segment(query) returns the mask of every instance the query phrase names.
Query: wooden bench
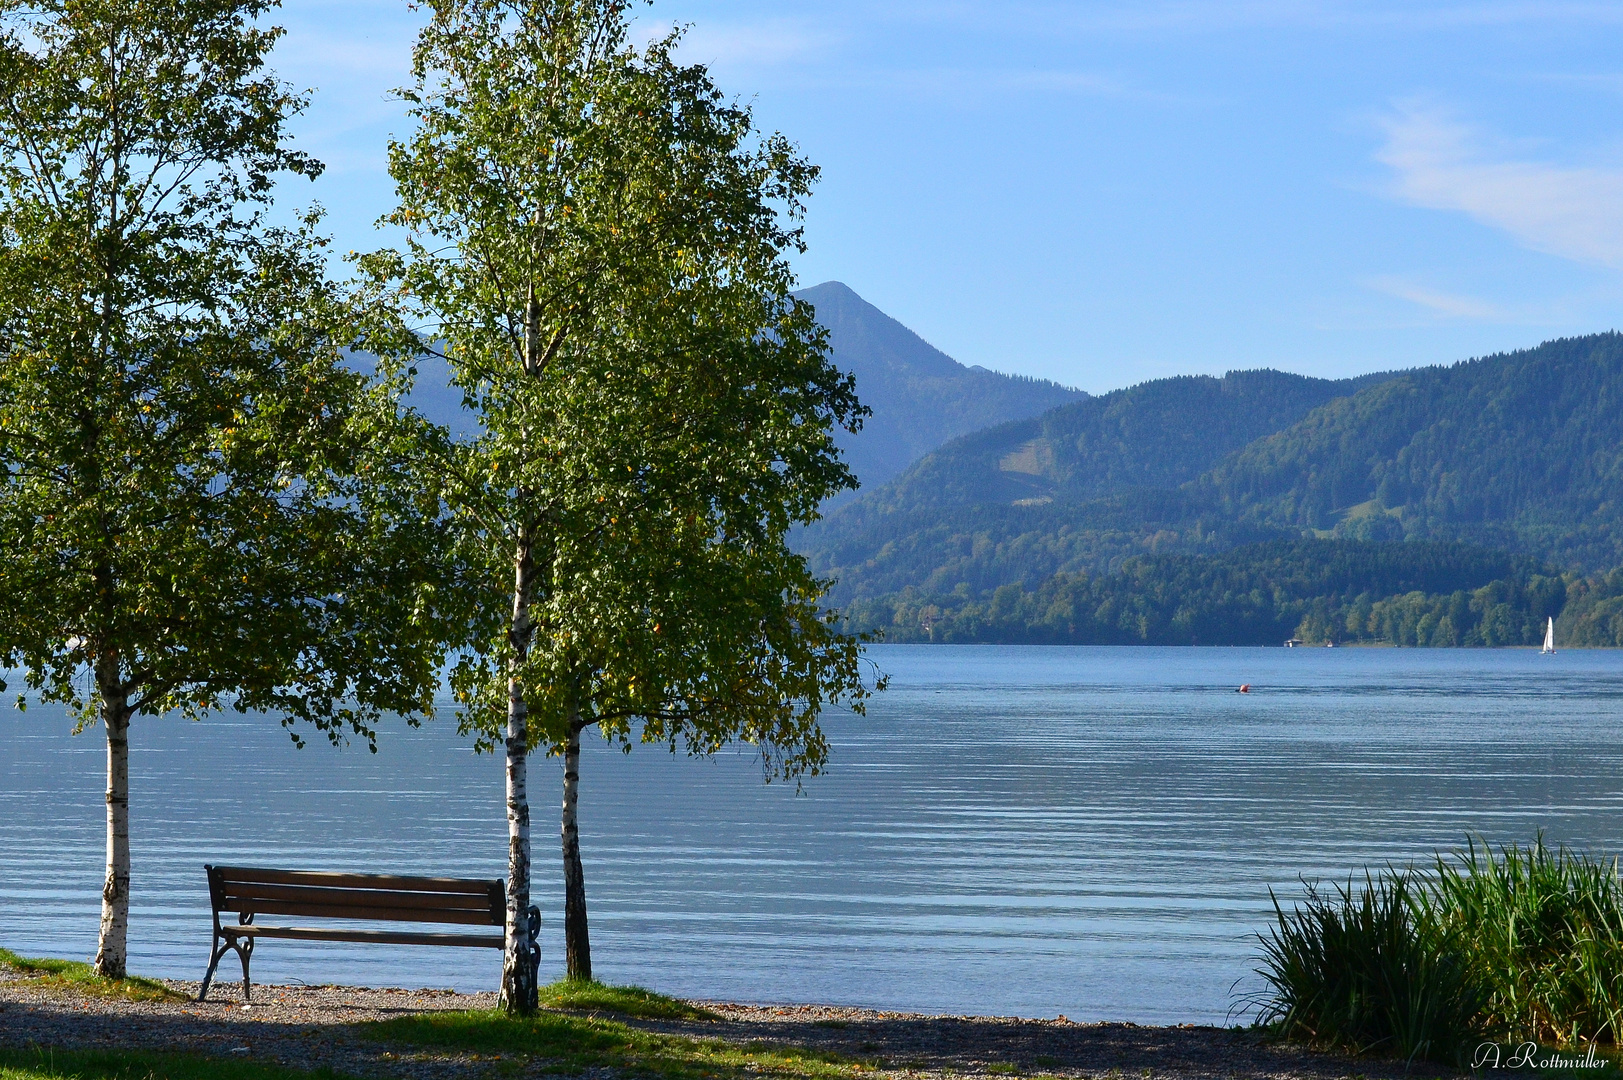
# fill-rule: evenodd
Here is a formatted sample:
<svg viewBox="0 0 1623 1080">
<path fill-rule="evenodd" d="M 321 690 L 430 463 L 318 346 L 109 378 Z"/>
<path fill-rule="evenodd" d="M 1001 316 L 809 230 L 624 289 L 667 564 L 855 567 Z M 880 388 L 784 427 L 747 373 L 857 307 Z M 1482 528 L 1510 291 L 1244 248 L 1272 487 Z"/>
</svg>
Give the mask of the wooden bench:
<svg viewBox="0 0 1623 1080">
<path fill-rule="evenodd" d="M 214 929 L 211 959 L 197 1000 L 204 1000 L 218 964 L 228 950 L 236 950 L 242 964 L 244 1000 L 250 1000 L 249 965 L 255 942 L 259 938 L 496 948 L 504 948 L 505 890 L 501 880 L 442 878 L 281 870 L 207 865 Z M 446 924 L 504 928 L 492 934 L 256 924 L 255 917 L 270 915 L 327 919 Z M 541 919 L 537 907 L 528 911 L 527 945 L 532 986 L 540 954 L 536 943 Z M 237 924 L 222 923 L 221 912 L 237 913 Z"/>
</svg>

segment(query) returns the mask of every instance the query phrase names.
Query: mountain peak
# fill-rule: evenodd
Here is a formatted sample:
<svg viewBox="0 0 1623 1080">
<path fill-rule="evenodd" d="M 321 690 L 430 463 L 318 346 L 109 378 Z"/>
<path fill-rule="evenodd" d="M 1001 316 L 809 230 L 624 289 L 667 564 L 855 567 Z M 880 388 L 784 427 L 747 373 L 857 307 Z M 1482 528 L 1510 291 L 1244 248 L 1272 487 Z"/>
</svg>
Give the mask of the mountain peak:
<svg viewBox="0 0 1623 1080">
<path fill-rule="evenodd" d="M 831 338 L 837 338 L 836 351 L 858 352 L 868 361 L 939 377 L 948 377 L 968 370 L 897 320 L 888 315 L 841 282 L 829 281 L 794 294 L 799 298 L 813 304 L 819 323 L 829 330 Z"/>
<path fill-rule="evenodd" d="M 983 427 L 1035 416 L 1055 406 L 1087 397 L 1082 392 L 1047 381 L 1010 376 L 960 364 L 839 281 L 828 281 L 796 293 L 796 297 L 813 305 L 818 322 L 827 329 L 834 363 L 855 377 L 858 396 L 874 412 L 856 436 L 840 431 L 836 439 L 865 488 L 890 480 L 917 459 L 951 439 Z"/>
</svg>

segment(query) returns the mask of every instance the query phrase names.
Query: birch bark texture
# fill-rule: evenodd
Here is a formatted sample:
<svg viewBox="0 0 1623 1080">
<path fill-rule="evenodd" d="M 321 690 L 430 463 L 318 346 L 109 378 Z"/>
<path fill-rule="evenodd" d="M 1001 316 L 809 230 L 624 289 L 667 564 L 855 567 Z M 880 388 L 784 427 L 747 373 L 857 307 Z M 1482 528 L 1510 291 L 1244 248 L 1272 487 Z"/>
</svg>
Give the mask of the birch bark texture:
<svg viewBox="0 0 1623 1080">
<path fill-rule="evenodd" d="M 118 677 L 120 667 L 117 654 L 104 655 L 98 665 L 97 678 L 107 750 L 106 827 L 106 862 L 98 946 L 93 968 L 99 973 L 116 975 L 127 970 L 129 894 L 131 875 L 129 805 L 129 710 L 127 696 Z"/>
<path fill-rule="evenodd" d="M 0 664 L 25 671 L 26 696 L 67 705 L 81 727 L 102 723 L 107 741 L 107 866 L 96 971 L 114 979 L 126 975 L 130 868 L 130 731 L 146 715 L 236 707 L 314 721 L 332 737 L 369 733 L 380 710 L 420 713 L 431 704 L 436 657 L 428 593 L 411 567 L 428 565 L 436 512 L 405 487 L 359 482 L 363 467 L 397 478 L 411 436 L 398 424 L 390 395 L 343 365 L 346 348 L 369 341 L 407 349 L 398 319 L 327 282 L 313 215 L 288 228 L 270 228 L 261 216 L 278 176 L 316 176 L 321 166 L 285 146 L 284 123 L 306 103 L 264 68 L 279 31 L 259 25 L 271 4 L 230 0 L 3 0 L 0 4 Z"/>
<path fill-rule="evenodd" d="M 591 978 L 578 808 L 582 737 L 591 731 L 627 746 L 639 740 L 703 755 L 739 739 L 758 746 L 767 777 L 797 777 L 820 769 L 828 751 L 816 719 L 830 705 L 860 709 L 867 694 L 858 641 L 842 634 L 818 602 L 826 587 L 784 543 L 789 527 L 813 518 L 822 499 L 855 483 L 831 441 L 836 426 L 855 430 L 864 414 L 850 378 L 833 367 L 812 309 L 794 299 L 787 255 L 802 248 L 799 218 L 816 172 L 782 136 L 757 132 L 749 111 L 722 98 L 703 69 L 676 62 L 677 34 L 636 49 L 628 43 L 627 4 L 600 0 L 438 0 L 414 50 L 414 84 L 402 90 L 416 130 L 389 150 L 399 207 L 387 220 L 409 232 L 404 249 L 378 252 L 362 262 L 379 285 L 390 284 L 440 342 L 478 434 L 421 456 L 458 524 L 458 552 L 478 610 L 452 678 L 466 730 L 487 750 L 510 738 L 520 695 L 529 746 L 564 759 L 565 976 Z M 529 536 L 528 639 L 515 639 L 514 545 Z"/>
<path fill-rule="evenodd" d="M 592 979 L 584 874 L 580 848 L 578 813 L 582 722 L 577 712 L 572 712 L 570 725 L 563 750 L 563 793 L 561 823 L 561 843 L 565 892 L 564 926 L 565 930 L 565 971 L 572 980 L 588 980 Z"/>
<path fill-rule="evenodd" d="M 504 959 L 501 1004 L 510 1012 L 528 1013 L 538 1008 L 537 966 L 540 959 L 533 954 L 529 933 L 531 850 L 528 774 L 529 737 L 522 671 L 533 633 L 529 612 L 533 572 L 532 537 L 529 530 L 520 530 L 514 560 L 513 607 L 509 635 L 506 730 L 505 735 L 506 817 L 509 833 Z"/>
</svg>

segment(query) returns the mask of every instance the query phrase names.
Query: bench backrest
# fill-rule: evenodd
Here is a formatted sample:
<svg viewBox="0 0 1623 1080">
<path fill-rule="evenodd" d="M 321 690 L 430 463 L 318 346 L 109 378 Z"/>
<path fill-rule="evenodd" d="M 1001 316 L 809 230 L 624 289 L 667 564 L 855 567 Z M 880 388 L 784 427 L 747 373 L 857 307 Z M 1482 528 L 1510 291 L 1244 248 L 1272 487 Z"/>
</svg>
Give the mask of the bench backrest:
<svg viewBox="0 0 1623 1080">
<path fill-rule="evenodd" d="M 213 910 L 244 915 L 289 915 L 325 918 L 381 920 L 503 926 L 505 922 L 505 887 L 499 879 L 439 878 L 283 870 L 206 865 Z"/>
</svg>

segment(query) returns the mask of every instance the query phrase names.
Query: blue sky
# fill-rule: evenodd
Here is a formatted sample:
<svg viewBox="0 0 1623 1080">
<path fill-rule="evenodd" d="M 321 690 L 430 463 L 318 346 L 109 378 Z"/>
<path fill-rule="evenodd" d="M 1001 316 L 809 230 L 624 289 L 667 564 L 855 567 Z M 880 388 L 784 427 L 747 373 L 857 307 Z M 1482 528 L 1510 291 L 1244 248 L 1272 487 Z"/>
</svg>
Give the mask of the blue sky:
<svg viewBox="0 0 1623 1080">
<path fill-rule="evenodd" d="M 1512 2 L 960 3 L 776 3 L 675 0 L 638 10 L 644 33 L 688 23 L 687 59 L 708 64 L 722 89 L 752 103 L 760 126 L 787 133 L 824 172 L 806 223 L 810 250 L 797 264 L 805 285 L 837 278 L 962 362 L 1044 377 L 1097 392 L 1164 375 L 1266 366 L 1326 377 L 1437 363 L 1623 326 L 1623 3 Z M 316 186 L 288 185 L 287 201 L 321 200 L 340 249 L 377 246 L 370 222 L 390 205 L 383 144 L 405 122 L 385 91 L 403 81 L 418 14 L 399 2 L 285 0 L 279 71 L 317 96 L 297 128 L 301 144 L 330 165 Z"/>
</svg>

